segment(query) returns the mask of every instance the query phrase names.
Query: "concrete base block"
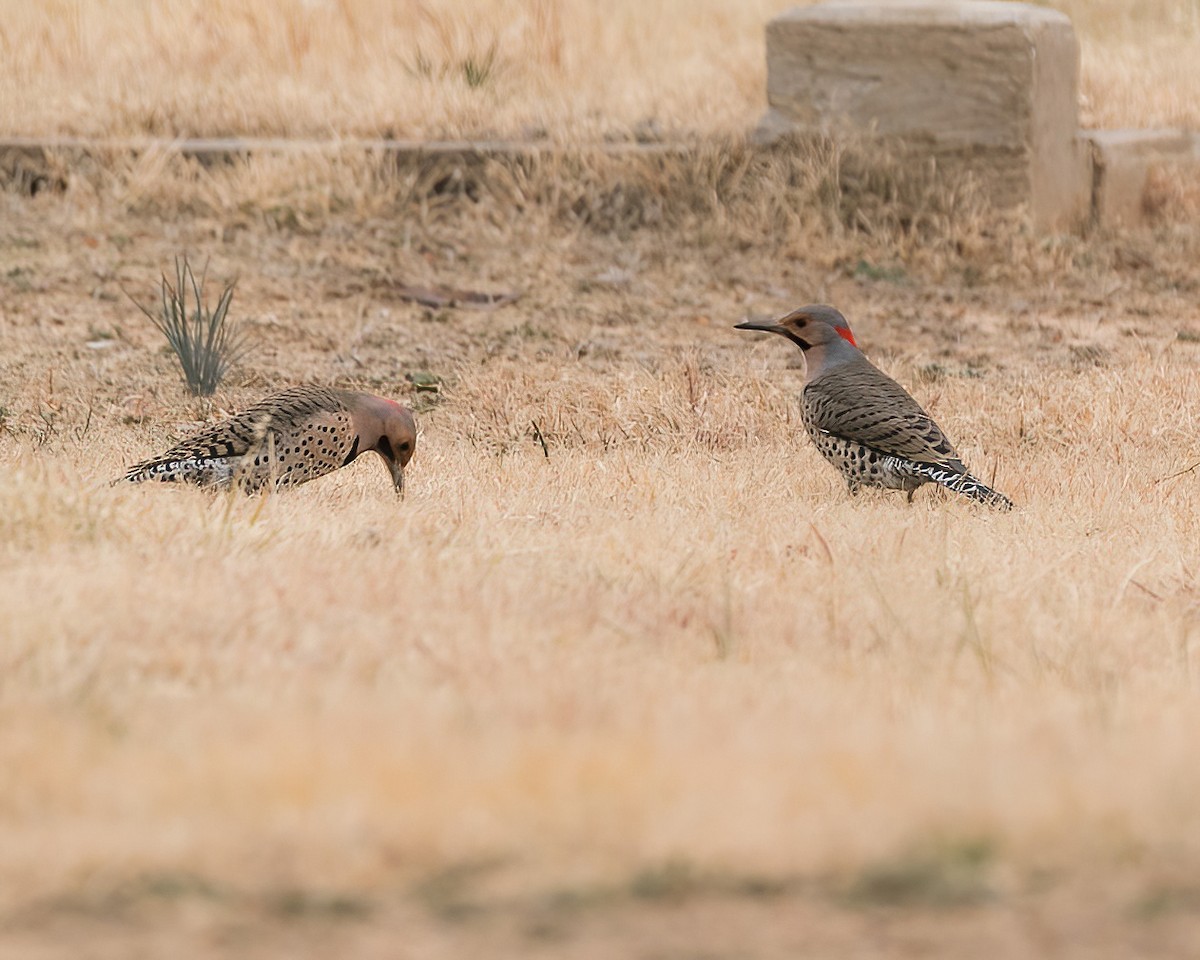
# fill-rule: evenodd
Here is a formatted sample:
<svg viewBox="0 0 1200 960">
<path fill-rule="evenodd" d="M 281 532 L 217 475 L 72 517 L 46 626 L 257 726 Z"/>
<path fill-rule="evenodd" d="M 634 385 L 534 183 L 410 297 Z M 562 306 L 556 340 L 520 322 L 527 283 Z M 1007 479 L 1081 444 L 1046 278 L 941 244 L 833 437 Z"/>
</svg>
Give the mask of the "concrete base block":
<svg viewBox="0 0 1200 960">
<path fill-rule="evenodd" d="M 767 29 L 769 111 L 759 130 L 760 140 L 788 133 L 890 137 L 952 163 L 966 156 L 970 170 L 995 203 L 1006 208 L 1025 204 L 1035 224 L 1048 229 L 1072 228 L 1087 220 L 1091 184 L 1088 149 L 1077 136 L 1078 47 L 1069 19 L 1059 12 L 1029 4 L 974 0 L 830 0 L 824 3 L 789 11 L 771 21 Z"/>
<path fill-rule="evenodd" d="M 1180 130 L 1117 130 L 1113 131 L 1087 131 L 1084 136 L 1092 151 L 1093 173 L 1093 219 L 1095 224 L 1106 227 L 1137 226 L 1145 222 L 1148 180 L 1153 169 L 1167 166 L 1200 168 L 1200 144 L 1194 135 Z"/>
</svg>

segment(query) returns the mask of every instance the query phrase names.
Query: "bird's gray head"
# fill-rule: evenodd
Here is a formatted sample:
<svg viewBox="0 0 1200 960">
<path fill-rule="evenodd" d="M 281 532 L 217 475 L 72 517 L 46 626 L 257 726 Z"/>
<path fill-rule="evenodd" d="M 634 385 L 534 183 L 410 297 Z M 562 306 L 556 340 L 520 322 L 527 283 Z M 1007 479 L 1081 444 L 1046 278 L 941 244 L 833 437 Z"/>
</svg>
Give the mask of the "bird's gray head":
<svg viewBox="0 0 1200 960">
<path fill-rule="evenodd" d="M 355 394 L 350 404 L 355 430 L 359 438 L 358 454 L 373 450 L 383 459 L 391 474 L 397 492 L 404 492 L 404 468 L 414 455 L 417 439 L 417 430 L 412 412 L 406 407 L 390 399 L 364 394 Z"/>
<path fill-rule="evenodd" d="M 734 325 L 738 329 L 771 332 L 783 335 L 805 351 L 817 346 L 824 346 L 843 341 L 857 348 L 856 341 L 844 316 L 836 309 L 827 305 L 814 304 L 802 307 L 777 320 L 766 322 L 747 321 Z"/>
</svg>

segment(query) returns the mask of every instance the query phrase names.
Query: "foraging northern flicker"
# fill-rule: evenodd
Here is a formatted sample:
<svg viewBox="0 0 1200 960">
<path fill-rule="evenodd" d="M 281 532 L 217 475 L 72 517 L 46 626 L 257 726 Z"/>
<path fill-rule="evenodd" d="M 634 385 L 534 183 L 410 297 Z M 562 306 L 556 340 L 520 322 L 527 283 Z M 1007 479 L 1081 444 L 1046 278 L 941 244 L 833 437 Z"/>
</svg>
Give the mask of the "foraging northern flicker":
<svg viewBox="0 0 1200 960">
<path fill-rule="evenodd" d="M 806 359 L 806 372 L 801 409 L 802 421 L 821 454 L 843 474 L 852 495 L 864 486 L 907 490 L 910 502 L 915 488 L 931 481 L 979 502 L 1009 510 L 1013 502 L 971 475 L 945 434 L 904 388 L 870 363 L 860 351 L 844 316 L 831 306 L 809 304 L 772 323 L 742 322 L 736 328 L 781 334 L 802 349 Z"/>
<path fill-rule="evenodd" d="M 417 432 L 411 411 L 396 402 L 372 395 L 312 385 L 291 388 L 264 399 L 239 414 L 207 428 L 173 446 L 162 455 L 130 467 L 123 478 L 134 483 L 149 480 L 193 482 L 202 485 L 226 485 L 235 483 L 252 492 L 272 483 L 277 487 L 299 485 L 343 467 L 367 451 L 377 452 L 388 467 L 397 491 L 403 492 L 403 470 L 414 453 Z"/>
</svg>

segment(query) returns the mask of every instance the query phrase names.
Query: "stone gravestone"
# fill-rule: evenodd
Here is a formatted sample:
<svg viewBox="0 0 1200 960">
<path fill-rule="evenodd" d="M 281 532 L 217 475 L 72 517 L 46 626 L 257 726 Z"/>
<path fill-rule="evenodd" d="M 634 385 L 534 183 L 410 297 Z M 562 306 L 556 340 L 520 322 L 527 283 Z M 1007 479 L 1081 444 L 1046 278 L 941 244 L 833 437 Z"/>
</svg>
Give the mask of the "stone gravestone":
<svg viewBox="0 0 1200 960">
<path fill-rule="evenodd" d="M 769 111 L 759 129 L 760 138 L 770 140 L 793 133 L 894 139 L 909 155 L 935 159 L 947 170 L 964 165 L 993 202 L 1005 208 L 1024 204 L 1037 227 L 1061 230 L 1079 225 L 1090 214 L 1090 154 L 1078 133 L 1077 96 L 1078 48 L 1071 22 L 1063 13 L 1029 4 L 991 0 L 832 0 L 791 10 L 772 20 L 767 29 Z"/>
</svg>

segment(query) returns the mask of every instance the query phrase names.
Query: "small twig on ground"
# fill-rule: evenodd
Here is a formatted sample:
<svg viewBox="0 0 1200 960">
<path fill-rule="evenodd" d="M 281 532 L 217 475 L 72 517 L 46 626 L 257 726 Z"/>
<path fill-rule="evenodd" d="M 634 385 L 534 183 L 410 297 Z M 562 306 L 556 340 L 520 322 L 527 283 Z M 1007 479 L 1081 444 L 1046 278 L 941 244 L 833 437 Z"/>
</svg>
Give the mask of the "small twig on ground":
<svg viewBox="0 0 1200 960">
<path fill-rule="evenodd" d="M 548 446 L 544 437 L 536 421 L 531 421 L 531 425 L 534 432 L 534 436 L 540 444 L 546 459 L 549 459 L 549 455 Z"/>
<path fill-rule="evenodd" d="M 1162 601 L 1163 597 L 1159 594 L 1144 585 L 1135 579 L 1130 578 L 1129 583 L 1142 591 L 1156 601 Z"/>
<path fill-rule="evenodd" d="M 87 435 L 90 429 L 92 424 L 94 408 L 91 402 L 88 405 L 85 423 L 80 427 L 74 428 L 74 434 L 77 442 L 82 442 Z"/>
<path fill-rule="evenodd" d="M 1200 460 L 1190 466 L 1167 476 L 1154 480 L 1152 484 L 1156 485 L 1181 476 L 1191 473 L 1200 468 Z"/>
</svg>

